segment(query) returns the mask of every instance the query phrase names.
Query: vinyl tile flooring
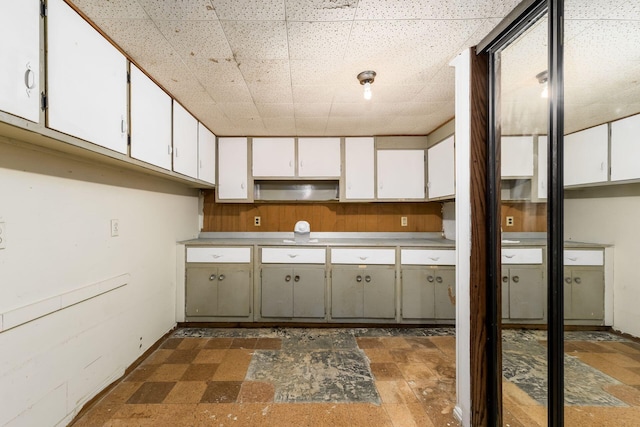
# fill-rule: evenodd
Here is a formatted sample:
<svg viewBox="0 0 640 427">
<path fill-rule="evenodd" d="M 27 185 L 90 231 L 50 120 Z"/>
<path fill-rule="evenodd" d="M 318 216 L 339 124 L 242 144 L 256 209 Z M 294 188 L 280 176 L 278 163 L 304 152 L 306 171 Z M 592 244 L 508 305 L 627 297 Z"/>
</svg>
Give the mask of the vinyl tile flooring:
<svg viewBox="0 0 640 427">
<path fill-rule="evenodd" d="M 455 403 L 455 338 L 453 328 L 297 329 L 293 328 L 244 329 L 185 328 L 177 330 L 137 367 L 71 425 L 78 426 L 314 426 L 393 426 L 460 426 L 452 414 Z M 640 344 L 606 332 L 567 332 L 565 340 L 566 400 L 566 426 L 640 426 Z M 545 386 L 546 368 L 546 335 L 544 331 L 506 330 L 503 334 L 503 394 L 505 426 L 546 426 Z"/>
</svg>

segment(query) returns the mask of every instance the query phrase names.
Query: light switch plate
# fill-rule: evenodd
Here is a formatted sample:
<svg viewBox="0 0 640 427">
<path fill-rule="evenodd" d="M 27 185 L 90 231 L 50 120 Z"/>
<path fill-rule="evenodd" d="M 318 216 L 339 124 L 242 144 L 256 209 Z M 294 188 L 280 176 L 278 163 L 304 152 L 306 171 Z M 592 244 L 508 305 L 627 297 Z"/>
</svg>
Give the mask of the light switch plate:
<svg viewBox="0 0 640 427">
<path fill-rule="evenodd" d="M 111 225 L 111 237 L 115 237 L 119 236 L 119 220 L 117 219 L 112 219 L 110 223 Z"/>
<path fill-rule="evenodd" d="M 403 216 L 402 218 L 401 216 L 401 226 L 404 227 L 408 226 L 408 218 Z"/>
</svg>

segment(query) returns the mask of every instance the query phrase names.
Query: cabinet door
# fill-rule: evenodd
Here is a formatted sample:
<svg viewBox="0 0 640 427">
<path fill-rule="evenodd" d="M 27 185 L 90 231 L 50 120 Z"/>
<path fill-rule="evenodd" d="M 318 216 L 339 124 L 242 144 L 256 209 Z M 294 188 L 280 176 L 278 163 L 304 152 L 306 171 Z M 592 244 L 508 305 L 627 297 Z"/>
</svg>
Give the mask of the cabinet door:
<svg viewBox="0 0 640 427">
<path fill-rule="evenodd" d="M 604 124 L 593 128 L 571 134 L 564 137 L 564 182 L 565 186 L 603 182 L 607 181 L 608 173 L 608 125 Z"/>
<path fill-rule="evenodd" d="M 377 155 L 377 199 L 425 199 L 425 177 L 424 150 L 378 150 Z"/>
<path fill-rule="evenodd" d="M 166 169 L 171 171 L 172 131 L 171 121 L 172 117 L 172 99 L 145 74 L 132 64 L 131 69 L 131 103 L 130 107 L 131 113 L 131 157 Z"/>
<path fill-rule="evenodd" d="M 173 171 L 189 176 L 193 178 L 198 178 L 198 122 L 187 110 L 174 100 L 173 103 Z"/>
<path fill-rule="evenodd" d="M 437 319 L 442 319 L 451 320 L 455 319 L 455 267 L 438 267 L 435 271 L 435 283 L 435 313 Z"/>
<path fill-rule="evenodd" d="M 425 268 L 417 269 L 402 269 L 402 317 L 405 319 L 435 319 L 435 305 L 434 301 L 435 295 L 435 277 L 433 269 Z"/>
<path fill-rule="evenodd" d="M 340 177 L 341 171 L 341 159 L 340 138 L 298 138 L 298 176 L 303 177 Z"/>
<path fill-rule="evenodd" d="M 611 123 L 611 181 L 617 181 L 635 179 L 640 179 L 640 168 L 637 167 L 640 162 L 640 115 L 636 115 L 620 120 Z"/>
<path fill-rule="evenodd" d="M 205 266 L 206 267 L 188 267 L 186 273 L 186 316 L 213 316 L 217 315 L 218 298 L 217 299 L 218 277 L 218 268 Z"/>
<path fill-rule="evenodd" d="M 291 177 L 295 176 L 295 147 L 294 138 L 253 138 L 252 143 L 252 172 L 254 177 Z"/>
<path fill-rule="evenodd" d="M 455 192 L 455 156 L 454 135 L 431 147 L 427 150 L 428 178 L 428 196 L 430 199 L 443 197 L 454 196 Z"/>
<path fill-rule="evenodd" d="M 374 139 L 369 137 L 362 138 L 345 138 L 345 199 L 367 200 L 375 197 L 374 191 L 375 187 L 374 180 Z"/>
<path fill-rule="evenodd" d="M 248 193 L 247 139 L 242 137 L 240 138 L 219 138 L 218 143 L 218 176 L 217 195 L 219 200 L 248 200 Z"/>
<path fill-rule="evenodd" d="M 7 112 L 34 122 L 39 122 L 40 91 L 39 87 L 40 73 L 40 53 L 39 49 L 40 41 L 40 2 L 36 0 L 25 0 L 15 1 L 8 0 L 0 2 L 0 65 L 0 110 Z"/>
<path fill-rule="evenodd" d="M 391 267 L 369 267 L 363 272 L 364 292 L 363 317 L 368 318 L 395 318 L 395 270 Z"/>
<path fill-rule="evenodd" d="M 570 293 L 570 297 L 568 300 L 570 303 L 570 310 L 565 311 L 567 319 L 604 319 L 604 273 L 602 269 L 578 268 L 573 268 L 570 275 L 564 275 L 571 278 Z"/>
<path fill-rule="evenodd" d="M 293 293 L 294 279 L 293 270 L 288 267 L 263 267 L 261 275 L 261 313 L 262 317 L 293 317 Z"/>
<path fill-rule="evenodd" d="M 293 269 L 293 317 L 316 318 L 323 318 L 325 315 L 325 267 L 306 267 Z"/>
<path fill-rule="evenodd" d="M 544 308 L 546 304 L 543 288 L 542 271 L 542 267 L 513 267 L 509 269 L 510 282 L 509 283 L 509 307 L 511 319 L 544 319 Z"/>
<path fill-rule="evenodd" d="M 217 313 L 219 316 L 240 317 L 245 317 L 249 315 L 251 311 L 251 270 L 249 265 L 240 267 L 222 267 L 218 269 L 217 286 Z"/>
<path fill-rule="evenodd" d="M 501 177 L 533 177 L 534 157 L 533 136 L 503 136 L 501 139 Z"/>
<path fill-rule="evenodd" d="M 127 90 L 128 92 L 126 58 L 62 0 L 49 0 L 48 5 L 47 34 L 47 76 L 48 106 L 47 127 L 69 134 L 121 153 L 127 154 Z"/>
<path fill-rule="evenodd" d="M 332 273 L 332 283 L 331 290 L 332 294 L 331 301 L 332 301 L 331 312 L 333 318 L 359 318 L 363 317 L 363 305 L 364 301 L 363 296 L 364 270 L 352 267 L 334 267 Z"/>
<path fill-rule="evenodd" d="M 199 179 L 215 185 L 215 166 L 216 162 L 215 155 L 215 135 L 200 123 L 198 123 L 198 157 L 199 161 L 198 178 Z"/>
</svg>

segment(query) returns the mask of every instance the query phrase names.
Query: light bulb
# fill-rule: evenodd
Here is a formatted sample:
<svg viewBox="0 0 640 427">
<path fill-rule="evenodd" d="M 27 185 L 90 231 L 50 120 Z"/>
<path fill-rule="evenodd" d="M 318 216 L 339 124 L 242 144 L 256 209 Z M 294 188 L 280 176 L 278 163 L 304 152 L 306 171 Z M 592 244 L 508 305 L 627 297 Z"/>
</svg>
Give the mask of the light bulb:
<svg viewBox="0 0 640 427">
<path fill-rule="evenodd" d="M 548 83 L 545 82 L 544 85 L 543 89 L 540 95 L 542 99 L 543 98 L 548 98 Z"/>
<path fill-rule="evenodd" d="M 364 85 L 364 99 L 366 100 L 370 100 L 372 96 L 371 85 L 371 83 L 369 82 L 365 82 Z"/>
</svg>

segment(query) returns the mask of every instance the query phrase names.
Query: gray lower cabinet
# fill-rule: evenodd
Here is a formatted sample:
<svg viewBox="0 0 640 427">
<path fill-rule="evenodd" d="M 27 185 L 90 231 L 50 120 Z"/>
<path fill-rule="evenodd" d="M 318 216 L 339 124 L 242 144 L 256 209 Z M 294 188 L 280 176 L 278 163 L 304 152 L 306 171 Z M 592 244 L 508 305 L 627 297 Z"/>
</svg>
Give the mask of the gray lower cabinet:
<svg viewBox="0 0 640 427">
<path fill-rule="evenodd" d="M 604 271 L 602 267 L 593 267 L 586 266 L 582 267 L 565 267 L 564 272 L 564 317 L 568 320 L 597 320 L 604 319 Z"/>
<path fill-rule="evenodd" d="M 404 267 L 401 272 L 402 284 L 402 290 L 401 311 L 403 319 L 412 320 L 436 319 L 447 320 L 455 320 L 455 266 L 430 266 L 428 267 Z"/>
<path fill-rule="evenodd" d="M 251 313 L 251 265 L 233 265 L 225 266 L 217 264 L 200 264 L 186 267 L 186 316 L 191 317 L 248 317 Z"/>
<path fill-rule="evenodd" d="M 287 266 L 263 266 L 261 272 L 261 317 L 290 318 L 325 318 L 325 266 L 306 266 L 296 265 L 295 267 Z"/>
<path fill-rule="evenodd" d="M 522 321 L 534 320 L 539 321 L 545 319 L 545 312 L 546 302 L 543 279 L 543 265 L 513 265 L 502 267 L 502 313 L 503 319 Z"/>
<path fill-rule="evenodd" d="M 341 265 L 333 267 L 331 278 L 331 315 L 333 319 L 357 318 L 380 319 L 395 319 L 395 266 L 355 266 Z"/>
</svg>

